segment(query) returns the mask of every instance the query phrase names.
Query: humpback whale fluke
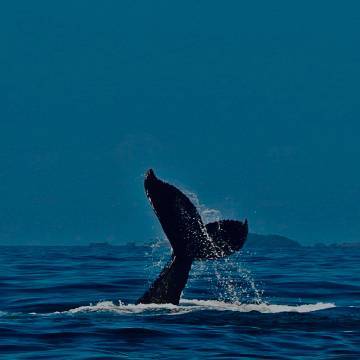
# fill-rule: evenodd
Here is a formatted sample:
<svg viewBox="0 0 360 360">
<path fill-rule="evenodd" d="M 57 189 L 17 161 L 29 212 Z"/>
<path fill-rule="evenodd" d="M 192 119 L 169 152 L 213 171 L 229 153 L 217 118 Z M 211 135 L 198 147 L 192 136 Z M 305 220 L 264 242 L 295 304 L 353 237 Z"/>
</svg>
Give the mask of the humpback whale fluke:
<svg viewBox="0 0 360 360">
<path fill-rule="evenodd" d="M 231 254 L 241 249 L 246 239 L 248 231 L 248 223 L 232 220 L 225 220 L 204 224 L 196 208 L 185 194 L 174 186 L 157 178 L 152 168 L 146 174 L 144 184 L 146 194 L 174 251 L 171 258 L 158 277 L 142 297 L 138 299 L 137 303 L 171 303 L 178 306 L 181 293 L 186 284 L 193 260 L 217 259 Z"/>
</svg>

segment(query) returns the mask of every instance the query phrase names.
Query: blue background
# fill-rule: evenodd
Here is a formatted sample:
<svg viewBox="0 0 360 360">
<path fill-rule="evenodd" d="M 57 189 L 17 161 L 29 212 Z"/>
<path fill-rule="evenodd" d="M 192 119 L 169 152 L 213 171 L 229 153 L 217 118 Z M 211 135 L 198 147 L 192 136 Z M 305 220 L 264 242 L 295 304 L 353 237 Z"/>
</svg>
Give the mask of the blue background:
<svg viewBox="0 0 360 360">
<path fill-rule="evenodd" d="M 360 50 L 358 44 L 359 34 L 360 6 L 358 2 L 262 1 L 245 2 L 187 1 L 90 1 L 15 1 L 1 4 L 0 19 L 0 240 L 2 244 L 83 244 L 107 239 L 114 243 L 146 241 L 160 231 L 143 192 L 143 173 L 152 166 L 159 176 L 197 193 L 202 203 L 220 210 L 225 217 L 248 218 L 253 232 L 283 234 L 305 243 L 359 240 L 360 226 L 359 114 Z"/>
</svg>

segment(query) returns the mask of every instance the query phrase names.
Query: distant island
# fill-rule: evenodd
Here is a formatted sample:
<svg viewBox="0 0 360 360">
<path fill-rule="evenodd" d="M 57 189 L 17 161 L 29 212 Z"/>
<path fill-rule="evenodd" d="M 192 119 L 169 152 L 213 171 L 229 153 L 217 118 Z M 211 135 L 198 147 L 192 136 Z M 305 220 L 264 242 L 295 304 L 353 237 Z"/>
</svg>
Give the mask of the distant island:
<svg viewBox="0 0 360 360">
<path fill-rule="evenodd" d="M 268 247 L 277 248 L 299 248 L 303 246 L 296 241 L 280 235 L 262 235 L 253 233 L 249 233 L 247 240 L 243 248 L 264 248 Z"/>
<path fill-rule="evenodd" d="M 94 248 L 105 248 L 110 246 L 112 245 L 108 242 L 106 241 L 102 242 L 91 242 L 89 243 L 89 247 Z"/>
</svg>

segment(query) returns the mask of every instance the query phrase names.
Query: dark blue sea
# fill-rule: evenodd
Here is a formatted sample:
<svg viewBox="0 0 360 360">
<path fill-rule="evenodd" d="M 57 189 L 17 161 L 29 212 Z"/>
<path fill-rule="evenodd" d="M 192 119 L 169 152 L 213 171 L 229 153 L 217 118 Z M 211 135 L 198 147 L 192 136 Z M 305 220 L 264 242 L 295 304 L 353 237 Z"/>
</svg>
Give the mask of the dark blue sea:
<svg viewBox="0 0 360 360">
<path fill-rule="evenodd" d="M 168 257 L 169 249 L 154 242 L 153 246 L 43 247 L 0 247 L 0 359 L 203 359 L 255 359 L 360 359 L 360 250 L 335 248 L 314 249 L 310 248 L 290 249 L 252 249 L 248 247 L 226 259 L 194 263 L 188 284 L 184 291 L 180 305 L 133 305 L 136 300 L 158 274 Z"/>
</svg>

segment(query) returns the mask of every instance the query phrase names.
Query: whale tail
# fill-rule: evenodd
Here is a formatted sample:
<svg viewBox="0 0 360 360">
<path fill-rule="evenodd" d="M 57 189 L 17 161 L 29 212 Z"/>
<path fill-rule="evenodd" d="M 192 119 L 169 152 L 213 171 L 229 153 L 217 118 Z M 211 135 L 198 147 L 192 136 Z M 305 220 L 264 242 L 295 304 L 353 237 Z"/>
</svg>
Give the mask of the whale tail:
<svg viewBox="0 0 360 360">
<path fill-rule="evenodd" d="M 151 286 L 136 303 L 169 303 L 178 304 L 182 291 L 186 284 L 193 260 L 217 259 L 231 254 L 242 248 L 248 233 L 248 223 L 234 220 L 222 220 L 204 225 L 196 208 L 185 194 L 175 187 L 157 178 L 151 168 L 146 175 L 144 183 L 146 194 L 152 206 L 173 249 L 173 254 L 171 259 Z"/>
</svg>

